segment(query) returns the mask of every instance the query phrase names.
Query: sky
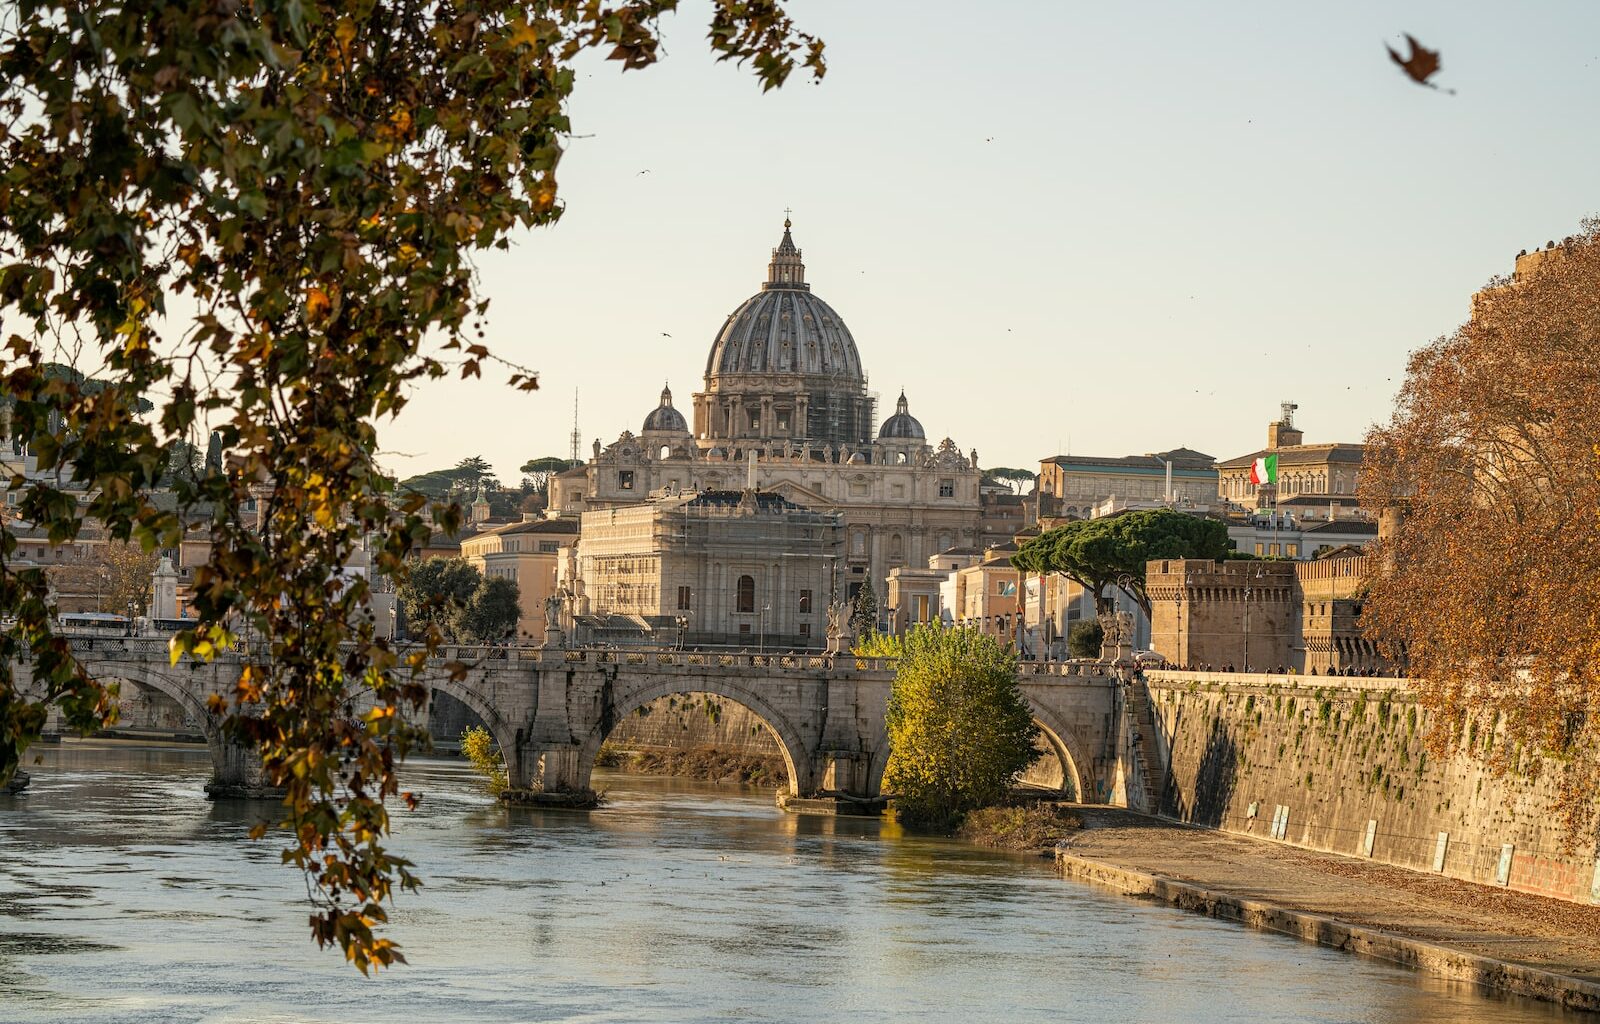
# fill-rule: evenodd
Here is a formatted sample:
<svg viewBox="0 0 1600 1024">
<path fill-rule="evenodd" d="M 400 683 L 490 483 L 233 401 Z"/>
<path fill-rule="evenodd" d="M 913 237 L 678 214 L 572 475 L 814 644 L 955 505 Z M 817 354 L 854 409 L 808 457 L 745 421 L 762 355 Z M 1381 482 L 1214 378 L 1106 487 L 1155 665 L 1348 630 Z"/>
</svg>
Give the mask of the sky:
<svg viewBox="0 0 1600 1024">
<path fill-rule="evenodd" d="M 1306 442 L 1357 441 L 1390 411 L 1409 353 L 1465 320 L 1472 291 L 1511 269 L 1516 252 L 1567 236 L 1600 207 L 1600 134 L 1591 129 L 1600 89 L 1600 4 L 1179 2 L 791 0 L 791 14 L 827 42 L 828 75 L 762 94 L 751 73 L 712 60 L 703 41 L 708 5 L 689 0 L 664 26 L 666 60 L 640 73 L 597 59 L 584 61 L 571 110 L 576 135 L 560 169 L 563 218 L 479 262 L 490 309 L 486 343 L 498 355 L 541 371 L 541 390 L 523 395 L 502 386 L 503 375 L 421 385 L 399 420 L 381 428 L 385 464 L 405 476 L 481 454 L 510 482 L 527 458 L 567 454 L 576 388 L 583 450 L 640 426 L 666 381 L 686 408 L 722 320 L 758 288 L 789 207 L 812 287 L 849 325 L 884 416 L 902 388 L 933 443 L 948 435 L 987 466 L 1030 466 L 1054 454 L 1117 456 L 1188 446 L 1224 459 L 1259 449 L 1281 401 L 1295 401 Z M 1442 53 L 1441 92 L 1410 83 L 1383 51 L 1407 32 Z"/>
</svg>

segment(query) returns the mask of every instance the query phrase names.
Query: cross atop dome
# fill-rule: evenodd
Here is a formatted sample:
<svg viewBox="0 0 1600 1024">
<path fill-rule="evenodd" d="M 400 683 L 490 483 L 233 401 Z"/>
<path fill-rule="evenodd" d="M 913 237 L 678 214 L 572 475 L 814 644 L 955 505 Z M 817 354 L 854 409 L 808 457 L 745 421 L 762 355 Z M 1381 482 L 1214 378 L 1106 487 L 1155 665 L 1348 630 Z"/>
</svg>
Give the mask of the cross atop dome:
<svg viewBox="0 0 1600 1024">
<path fill-rule="evenodd" d="M 777 289 L 810 290 L 804 279 L 805 269 L 800 250 L 796 247 L 791 234 L 792 223 L 788 215 L 792 212 L 786 208 L 783 235 L 779 245 L 772 252 L 767 281 L 763 288 L 767 290 Z"/>
</svg>

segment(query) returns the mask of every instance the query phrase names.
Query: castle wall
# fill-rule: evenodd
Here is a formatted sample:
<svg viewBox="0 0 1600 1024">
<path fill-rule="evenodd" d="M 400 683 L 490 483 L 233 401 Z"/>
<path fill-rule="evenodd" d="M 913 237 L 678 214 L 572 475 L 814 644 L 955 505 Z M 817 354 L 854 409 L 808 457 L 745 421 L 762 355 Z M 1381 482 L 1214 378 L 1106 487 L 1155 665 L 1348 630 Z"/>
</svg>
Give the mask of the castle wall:
<svg viewBox="0 0 1600 1024">
<path fill-rule="evenodd" d="M 1156 672 L 1146 674 L 1160 748 L 1170 767 L 1162 813 L 1182 820 L 1307 847 L 1578 902 L 1600 903 L 1600 855 L 1592 835 L 1568 851 L 1560 822 L 1551 811 L 1559 766 L 1543 763 L 1540 777 L 1511 773 L 1497 778 L 1484 759 L 1463 753 L 1439 759 L 1426 750 L 1425 738 L 1434 721 L 1405 688 L 1405 680 Z M 1466 746 L 1482 755 L 1501 742 L 1500 731 L 1485 724 L 1469 728 Z"/>
</svg>

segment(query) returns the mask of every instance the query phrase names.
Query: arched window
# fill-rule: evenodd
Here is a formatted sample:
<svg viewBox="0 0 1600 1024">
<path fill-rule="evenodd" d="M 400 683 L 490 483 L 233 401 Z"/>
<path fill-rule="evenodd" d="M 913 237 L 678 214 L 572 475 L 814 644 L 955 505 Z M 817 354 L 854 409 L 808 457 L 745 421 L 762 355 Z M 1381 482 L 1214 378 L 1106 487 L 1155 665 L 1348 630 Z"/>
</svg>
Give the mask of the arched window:
<svg viewBox="0 0 1600 1024">
<path fill-rule="evenodd" d="M 744 575 L 738 578 L 736 589 L 736 610 L 740 613 L 753 613 L 755 609 L 755 582 L 752 576 Z"/>
</svg>

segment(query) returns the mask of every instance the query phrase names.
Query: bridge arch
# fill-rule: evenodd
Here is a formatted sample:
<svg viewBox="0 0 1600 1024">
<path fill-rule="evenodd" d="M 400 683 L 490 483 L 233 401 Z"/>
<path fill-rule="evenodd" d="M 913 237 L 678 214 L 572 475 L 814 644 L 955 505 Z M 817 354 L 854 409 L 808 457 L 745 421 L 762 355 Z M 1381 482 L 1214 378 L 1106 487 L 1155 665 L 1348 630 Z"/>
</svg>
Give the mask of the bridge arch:
<svg viewBox="0 0 1600 1024">
<path fill-rule="evenodd" d="M 527 785 L 526 768 L 522 755 L 524 737 L 519 729 L 507 722 L 492 701 L 488 700 L 480 690 L 464 680 L 455 680 L 446 676 L 428 680 L 431 705 L 433 692 L 442 693 L 462 702 L 477 715 L 489 731 L 505 762 L 508 780 L 513 788 L 522 788 Z"/>
<path fill-rule="evenodd" d="M 191 685 L 171 678 L 161 672 L 137 667 L 125 662 L 111 663 L 88 662 L 85 667 L 89 675 L 100 682 L 118 681 L 132 683 L 160 693 L 174 701 L 201 728 L 209 743 L 214 743 L 219 736 L 218 721 Z"/>
<path fill-rule="evenodd" d="M 1089 778 L 1085 771 L 1092 766 L 1088 750 L 1074 729 L 1057 714 L 1030 695 L 1028 699 L 1034 720 L 1040 727 L 1045 740 L 1061 762 L 1065 777 L 1072 782 L 1077 802 L 1091 802 L 1099 794 L 1088 784 Z"/>
<path fill-rule="evenodd" d="M 796 725 L 757 692 L 734 681 L 709 676 L 656 679 L 616 697 L 609 710 L 581 741 L 576 778 L 583 787 L 588 787 L 595 760 L 606 737 L 621 720 L 646 704 L 673 694 L 704 693 L 739 704 L 758 717 L 776 738 L 788 777 L 789 794 L 796 796 L 812 792 L 816 784 L 814 761 Z"/>
<path fill-rule="evenodd" d="M 1097 791 L 1089 786 L 1087 772 L 1092 766 L 1088 750 L 1076 732 L 1057 714 L 1029 695 L 1028 700 L 1033 720 L 1040 728 L 1046 743 L 1061 763 L 1064 777 L 1073 784 L 1075 800 L 1079 802 L 1094 802 L 1098 797 Z M 882 793 L 882 781 L 891 751 L 885 731 L 883 743 L 884 756 L 876 759 L 872 767 L 871 794 Z"/>
</svg>

